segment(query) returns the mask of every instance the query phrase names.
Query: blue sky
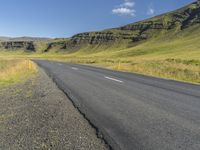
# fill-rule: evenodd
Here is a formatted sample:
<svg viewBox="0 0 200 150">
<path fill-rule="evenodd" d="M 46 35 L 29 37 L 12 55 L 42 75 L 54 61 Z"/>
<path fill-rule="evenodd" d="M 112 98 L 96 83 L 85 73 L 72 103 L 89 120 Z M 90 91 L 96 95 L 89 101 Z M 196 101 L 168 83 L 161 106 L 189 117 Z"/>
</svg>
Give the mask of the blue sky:
<svg viewBox="0 0 200 150">
<path fill-rule="evenodd" d="M 29 36 L 52 37 L 69 37 L 76 33 L 88 31 L 103 30 L 101 29 L 116 27 L 137 21 L 179 8 L 187 4 L 196 1 L 194 0 L 0 0 L 0 36 L 10 36 L 14 37 L 23 36 Z"/>
</svg>

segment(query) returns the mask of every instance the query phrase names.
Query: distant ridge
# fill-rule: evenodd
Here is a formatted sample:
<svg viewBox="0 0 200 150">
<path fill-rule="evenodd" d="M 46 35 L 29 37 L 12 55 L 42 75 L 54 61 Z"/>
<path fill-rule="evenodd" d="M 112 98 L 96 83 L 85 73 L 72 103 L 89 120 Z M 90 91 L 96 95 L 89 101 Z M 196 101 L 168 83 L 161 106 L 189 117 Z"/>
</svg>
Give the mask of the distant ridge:
<svg viewBox="0 0 200 150">
<path fill-rule="evenodd" d="M 0 37 L 0 49 L 12 49 L 12 45 L 15 50 L 22 49 L 28 50 L 25 47 L 35 47 L 34 52 L 38 52 L 38 46 L 41 52 L 61 52 L 72 53 L 80 51 L 89 51 L 89 53 L 104 51 L 106 49 L 115 50 L 126 49 L 149 41 L 156 38 L 159 39 L 161 38 L 170 39 L 175 36 L 175 34 L 180 35 L 184 33 L 184 37 L 188 36 L 195 33 L 190 32 L 189 31 L 187 35 L 185 30 L 193 30 L 194 26 L 196 26 L 196 30 L 200 28 L 200 0 L 196 1 L 186 6 L 171 12 L 165 13 L 155 17 L 141 21 L 129 24 L 121 27 L 103 30 L 104 31 L 90 32 L 80 33 L 75 35 L 70 38 L 59 38 L 55 39 L 35 37 L 19 37 L 15 38 L 5 37 Z M 31 44 L 26 42 L 32 42 Z"/>
<path fill-rule="evenodd" d="M 36 37 L 25 37 L 27 36 L 23 37 L 6 37 L 0 36 L 0 41 L 44 41 L 51 40 L 51 38 Z"/>
<path fill-rule="evenodd" d="M 103 30 L 103 31 L 92 32 L 88 32 L 77 34 L 66 40 L 66 41 L 62 40 L 54 42 L 54 41 L 49 44 L 50 45 L 46 51 L 51 51 L 51 49 L 56 50 L 54 49 L 59 49 L 62 51 L 72 52 L 76 52 L 87 47 L 87 49 L 97 49 L 102 50 L 111 48 L 113 49 L 117 48 L 121 48 L 125 49 L 125 48 L 134 46 L 135 44 L 147 41 L 153 38 L 157 38 L 160 36 L 171 35 L 175 33 L 182 33 L 186 29 L 191 28 L 196 25 L 200 25 L 200 0 L 192 3 L 186 6 L 181 8 L 174 11 L 159 15 L 152 18 L 137 22 L 126 25 L 121 27 Z"/>
</svg>

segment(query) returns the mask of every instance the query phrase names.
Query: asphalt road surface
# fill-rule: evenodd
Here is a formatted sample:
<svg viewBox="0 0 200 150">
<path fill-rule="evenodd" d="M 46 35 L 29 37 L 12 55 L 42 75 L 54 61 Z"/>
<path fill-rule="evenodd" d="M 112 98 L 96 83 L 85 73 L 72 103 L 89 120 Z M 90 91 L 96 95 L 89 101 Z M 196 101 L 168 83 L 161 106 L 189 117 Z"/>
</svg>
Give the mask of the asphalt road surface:
<svg viewBox="0 0 200 150">
<path fill-rule="evenodd" d="M 114 149 L 127 150 L 200 150 L 200 86 L 196 85 L 145 76 L 136 74 L 113 71 L 94 67 L 49 61 L 37 60 L 36 62 L 51 76 L 58 85 L 70 98 L 81 111 L 99 130 L 107 141 Z"/>
</svg>

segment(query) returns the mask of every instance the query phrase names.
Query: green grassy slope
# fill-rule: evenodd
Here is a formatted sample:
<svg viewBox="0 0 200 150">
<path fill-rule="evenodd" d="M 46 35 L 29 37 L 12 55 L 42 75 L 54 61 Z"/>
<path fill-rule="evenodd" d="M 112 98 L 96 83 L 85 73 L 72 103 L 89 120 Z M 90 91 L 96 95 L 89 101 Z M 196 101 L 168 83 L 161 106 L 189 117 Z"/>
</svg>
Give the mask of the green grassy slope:
<svg viewBox="0 0 200 150">
<path fill-rule="evenodd" d="M 58 39 L 45 43 L 37 43 L 40 48 L 36 53 L 27 54 L 22 51 L 17 53 L 6 53 L 8 52 L 1 53 L 1 57 L 9 56 L 27 57 L 37 58 L 56 59 L 77 63 L 94 64 L 118 70 L 134 72 L 156 76 L 193 82 L 200 83 L 200 43 L 199 45 L 200 37 L 200 1 L 196 2 L 177 10 L 139 22 L 127 25 L 119 28 L 104 30 L 105 31 L 84 33 L 78 34 L 69 39 Z"/>
<path fill-rule="evenodd" d="M 75 35 L 67 41 L 63 43 L 62 50 L 68 53 L 81 52 L 81 54 L 88 53 L 86 54 L 96 53 L 101 51 L 110 50 L 114 50 L 125 49 L 130 47 L 134 47 L 144 42 L 149 41 L 153 39 L 157 39 L 163 36 L 167 36 L 166 39 L 170 35 L 174 36 L 174 33 L 179 33 L 184 31 L 189 28 L 193 28 L 193 26 L 200 24 L 200 0 L 193 3 L 175 11 L 164 14 L 142 21 L 134 23 L 117 28 L 109 29 L 97 32 L 92 32 L 82 33 Z"/>
<path fill-rule="evenodd" d="M 195 25 L 190 28 L 185 29 L 184 31 L 178 32 L 174 32 L 172 31 L 168 33 L 162 34 L 156 37 L 136 45 L 135 47 L 125 48 L 126 42 L 118 47 L 108 47 L 104 49 L 105 45 L 101 45 L 94 49 L 86 47 L 83 49 L 74 53 L 65 55 L 65 60 L 77 63 L 96 64 L 101 66 L 105 66 L 109 67 L 113 69 L 134 72 L 151 75 L 181 80 L 193 82 L 200 82 L 200 43 L 199 45 L 200 37 L 200 25 Z"/>
</svg>

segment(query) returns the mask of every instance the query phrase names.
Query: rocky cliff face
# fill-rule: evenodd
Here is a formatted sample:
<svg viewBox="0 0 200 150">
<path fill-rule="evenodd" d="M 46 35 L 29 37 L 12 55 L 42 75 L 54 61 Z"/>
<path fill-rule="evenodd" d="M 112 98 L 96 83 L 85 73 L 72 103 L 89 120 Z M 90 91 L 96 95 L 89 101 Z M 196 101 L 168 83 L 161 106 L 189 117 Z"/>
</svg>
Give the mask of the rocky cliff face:
<svg viewBox="0 0 200 150">
<path fill-rule="evenodd" d="M 126 43 L 130 43 L 130 47 L 131 46 L 140 41 L 144 41 L 157 36 L 161 33 L 165 33 L 171 31 L 178 32 L 187 28 L 194 25 L 200 25 L 200 0 L 199 0 L 189 5 L 175 11 L 158 16 L 139 22 L 123 26 L 118 28 L 110 29 L 99 32 L 92 32 L 82 33 L 75 35 L 69 39 L 60 39 L 48 40 L 47 45 L 42 51 L 47 52 L 54 50 L 58 51 L 62 50 L 67 51 L 71 51 L 78 50 L 84 47 L 88 46 L 107 45 L 109 46 L 115 43 L 119 43 L 122 41 L 126 41 Z M 0 49 L 22 49 L 30 51 L 36 51 L 37 47 L 34 41 L 38 39 L 33 38 L 33 40 L 20 40 L 14 41 L 16 40 L 2 41 L 0 43 Z M 32 39 L 31 37 L 27 39 Z M 5 39 L 7 38 L 2 38 Z M 23 39 L 25 38 L 20 38 Z"/>
<path fill-rule="evenodd" d="M 46 46 L 49 41 L 51 41 L 53 40 L 48 38 L 32 37 L 19 37 L 15 38 L 9 37 L 0 37 L 0 50 L 22 50 L 30 52 L 43 51 L 41 50 L 46 49 L 47 46 Z"/>
<path fill-rule="evenodd" d="M 200 22 L 200 1 L 198 0 L 197 2 L 193 4 L 188 8 L 184 11 L 179 13 L 180 14 L 176 14 L 176 15 L 179 20 L 177 21 L 181 21 L 182 25 L 182 27 L 181 25 L 182 29 L 186 28 L 192 25 L 199 24 Z"/>
<path fill-rule="evenodd" d="M 124 33 L 119 30 L 120 29 L 115 29 L 117 33 L 116 34 L 114 30 L 113 32 L 111 31 L 96 32 L 90 33 L 84 33 L 78 34 L 72 37 L 70 42 L 72 43 L 70 44 L 78 44 L 82 43 L 95 44 L 107 43 L 112 42 L 118 40 L 127 40 L 138 41 L 140 39 L 144 39 L 148 38 L 144 35 L 140 35 L 131 33 Z"/>
<path fill-rule="evenodd" d="M 31 51 L 35 51 L 35 47 L 33 42 L 32 41 L 28 42 L 30 41 L 3 41 L 5 42 L 0 42 L 0 49 L 4 49 L 15 50 L 24 50 Z"/>
<path fill-rule="evenodd" d="M 56 43 L 54 42 L 49 44 L 48 51 L 52 48 L 60 45 L 61 49 L 69 50 L 78 49 L 84 46 L 88 45 L 92 46 L 99 45 L 112 44 L 117 41 L 128 40 L 126 41 L 134 42 L 143 40 L 147 39 L 147 35 L 145 34 L 140 34 L 140 35 L 136 33 L 121 32 L 121 30 L 117 29 L 113 29 L 113 31 L 92 32 L 82 33 L 78 34 L 74 36 L 69 40 L 65 42 L 60 43 Z"/>
<path fill-rule="evenodd" d="M 165 14 L 143 21 L 131 24 L 118 28 L 107 30 L 100 32 L 91 32 L 78 34 L 74 36 L 67 42 L 66 43 L 62 43 L 62 49 L 68 49 L 76 47 L 80 47 L 82 45 L 93 45 L 109 43 L 122 40 L 127 40 L 131 42 L 136 42 L 148 39 L 154 36 L 159 33 L 159 32 L 164 30 L 167 31 L 175 29 L 183 30 L 188 27 L 200 23 L 200 1 L 198 0 L 198 1 L 178 10 Z"/>
<path fill-rule="evenodd" d="M 176 11 L 158 16 L 151 19 L 149 19 L 145 21 L 127 25 L 120 28 L 122 30 L 138 30 L 141 32 L 143 32 L 149 30 L 169 30 L 177 27 L 178 25 L 182 29 L 186 28 L 192 25 L 200 23 L 200 1 L 198 0 L 198 1 L 187 6 Z"/>
</svg>

